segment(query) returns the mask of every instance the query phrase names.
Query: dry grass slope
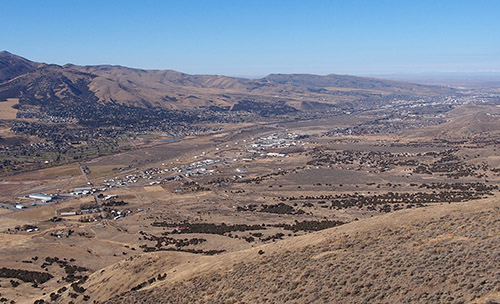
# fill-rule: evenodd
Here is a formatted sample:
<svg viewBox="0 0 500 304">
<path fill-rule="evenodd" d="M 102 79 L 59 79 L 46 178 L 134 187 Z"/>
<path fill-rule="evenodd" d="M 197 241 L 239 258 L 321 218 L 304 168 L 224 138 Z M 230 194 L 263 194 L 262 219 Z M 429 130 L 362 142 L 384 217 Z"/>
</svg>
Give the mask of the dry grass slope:
<svg viewBox="0 0 500 304">
<path fill-rule="evenodd" d="M 7 99 L 7 101 L 0 101 L 0 119 L 11 120 L 16 119 L 16 117 L 18 110 L 14 108 L 13 107 L 13 106 L 18 104 L 19 103 L 19 99 Z"/>
<path fill-rule="evenodd" d="M 354 223 L 298 238 L 241 252 L 240 258 L 234 253 L 213 257 L 212 271 L 206 272 L 202 267 L 193 269 L 189 276 L 177 276 L 169 271 L 165 281 L 111 299 L 108 303 L 300 303 L 491 303 L 500 299 L 500 203 L 497 199 L 478 202 L 436 206 L 410 211 L 403 211 Z M 257 250 L 262 250 L 264 254 L 258 255 Z M 214 267 L 221 263 L 226 267 Z M 180 265 L 181 269 L 189 265 Z"/>
</svg>

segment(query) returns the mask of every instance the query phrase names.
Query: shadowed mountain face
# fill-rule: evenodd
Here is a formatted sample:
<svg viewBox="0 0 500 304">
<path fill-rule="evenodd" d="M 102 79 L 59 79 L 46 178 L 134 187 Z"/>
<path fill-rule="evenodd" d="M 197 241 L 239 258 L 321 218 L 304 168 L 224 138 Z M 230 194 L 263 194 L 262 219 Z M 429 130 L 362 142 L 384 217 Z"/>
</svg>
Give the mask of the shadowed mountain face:
<svg viewBox="0 0 500 304">
<path fill-rule="evenodd" d="M 28 73 L 33 71 L 37 69 L 38 64 L 12 54 L 8 52 L 2 51 L 4 52 L 0 52 L 0 82 L 8 81 L 20 75 Z"/>
<path fill-rule="evenodd" d="M 24 103 L 28 104 L 41 105 L 53 102 L 63 102 L 68 100 L 79 101 L 91 98 L 93 94 L 88 94 L 87 85 L 95 76 L 87 73 L 83 73 L 76 70 L 66 68 L 56 65 L 51 65 L 35 63 L 3 51 L 0 55 L 0 74 L 3 80 L 0 84 L 0 101 L 9 98 L 19 98 Z"/>
<path fill-rule="evenodd" d="M 432 96 L 453 93 L 452 89 L 434 86 L 417 85 L 401 82 L 332 74 L 325 76 L 298 74 L 289 75 L 275 74 L 256 80 L 213 75 L 191 75 L 170 70 L 146 70 L 104 65 L 100 66 L 52 65 L 33 62 L 7 52 L 0 52 L 0 101 L 9 98 L 20 98 L 21 104 L 41 105 L 55 103 L 90 101 L 111 102 L 143 108 L 158 107 L 169 109 L 189 109 L 210 106 L 219 106 L 230 107 L 242 100 L 248 100 L 273 103 L 278 101 L 300 110 L 315 110 L 315 103 L 321 111 L 325 104 L 339 104 L 347 102 L 357 102 L 376 99 L 381 101 L 402 96 Z"/>
</svg>

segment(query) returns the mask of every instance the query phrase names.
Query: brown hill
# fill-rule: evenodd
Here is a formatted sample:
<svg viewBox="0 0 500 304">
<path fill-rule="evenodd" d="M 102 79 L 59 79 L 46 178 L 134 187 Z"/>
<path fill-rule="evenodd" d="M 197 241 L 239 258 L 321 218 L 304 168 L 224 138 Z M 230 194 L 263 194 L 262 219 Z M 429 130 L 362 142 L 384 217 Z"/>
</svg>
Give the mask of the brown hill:
<svg viewBox="0 0 500 304">
<path fill-rule="evenodd" d="M 284 101 L 300 110 L 302 101 L 322 102 L 329 104 L 357 101 L 393 95 L 407 95 L 411 96 L 422 95 L 433 96 L 440 94 L 453 93 L 452 89 L 443 87 L 419 85 L 394 81 L 333 74 L 325 76 L 300 74 L 289 75 L 273 74 L 261 79 L 254 80 L 214 75 L 191 75 L 170 70 L 145 70 L 106 65 L 96 66 L 80 66 L 68 64 L 63 66 L 35 63 L 7 52 L 0 52 L 0 101 L 9 98 L 20 98 L 21 103 L 42 104 L 67 101 L 92 100 L 103 102 L 113 101 L 127 105 L 146 107 L 157 106 L 166 108 L 183 109 L 211 105 L 230 106 L 244 99 L 264 101 Z"/>
<path fill-rule="evenodd" d="M 0 54 L 0 83 L 6 81 L 10 80 L 20 75 L 28 73 L 33 71 L 39 66 L 35 63 L 5 51 L 1 51 Z"/>
<path fill-rule="evenodd" d="M 472 138 L 478 139 L 482 138 L 488 141 L 495 142 L 495 140 L 500 134 L 500 108 L 494 107 L 483 107 L 475 105 L 465 105 L 449 111 L 445 116 L 446 122 L 438 125 L 416 130 L 407 130 L 405 132 L 408 137 L 430 137 L 439 138 L 445 140 L 462 140 Z"/>
<path fill-rule="evenodd" d="M 91 300 L 103 301 L 115 295 L 108 303 L 497 303 L 488 301 L 500 300 L 500 273 L 497 266 L 500 262 L 500 225 L 500 202 L 496 197 L 488 200 L 434 206 L 398 212 L 357 222 L 311 234 L 243 251 L 208 257 L 177 253 L 145 254 L 135 259 L 131 258 L 97 272 L 83 285 Z M 59 300 L 63 302 L 70 301 L 64 294 Z"/>
<path fill-rule="evenodd" d="M 307 74 L 271 74 L 262 79 L 273 83 L 288 84 L 311 88 L 346 88 L 387 92 L 415 92 L 424 93 L 448 92 L 447 88 L 436 86 L 427 86 L 402 82 L 364 77 L 359 77 L 347 75 L 341 75 L 331 74 L 323 76 Z"/>
</svg>

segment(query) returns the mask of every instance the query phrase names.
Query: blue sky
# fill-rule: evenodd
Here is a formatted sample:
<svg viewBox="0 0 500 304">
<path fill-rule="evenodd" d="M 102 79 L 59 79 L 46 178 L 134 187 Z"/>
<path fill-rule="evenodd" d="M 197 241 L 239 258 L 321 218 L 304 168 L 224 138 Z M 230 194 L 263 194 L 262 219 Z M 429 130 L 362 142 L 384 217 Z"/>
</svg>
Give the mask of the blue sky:
<svg viewBox="0 0 500 304">
<path fill-rule="evenodd" d="M 86 65 L 114 64 L 147 69 L 174 69 L 182 72 L 249 76 L 260 76 L 272 73 L 352 74 L 356 75 L 435 72 L 463 72 L 500 71 L 500 1 L 423 0 L 407 1 L 360 0 L 330 1 L 259 0 L 205 1 L 97 1 L 47 0 L 43 1 L 3 0 L 0 13 L 0 50 L 6 50 L 35 61 L 61 64 L 70 63 Z"/>
</svg>

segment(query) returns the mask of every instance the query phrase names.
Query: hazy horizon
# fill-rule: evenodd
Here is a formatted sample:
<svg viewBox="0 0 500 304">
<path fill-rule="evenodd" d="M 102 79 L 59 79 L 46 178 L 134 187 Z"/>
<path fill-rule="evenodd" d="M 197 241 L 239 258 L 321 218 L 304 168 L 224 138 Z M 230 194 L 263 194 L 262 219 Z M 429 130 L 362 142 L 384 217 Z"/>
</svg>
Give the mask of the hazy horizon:
<svg viewBox="0 0 500 304">
<path fill-rule="evenodd" d="M 448 71 L 446 72 L 427 72 L 413 73 L 409 72 L 401 73 L 375 74 L 348 74 L 330 73 L 326 74 L 304 73 L 271 73 L 263 75 L 238 75 L 210 74 L 206 73 L 202 74 L 193 73 L 192 75 L 206 75 L 223 76 L 248 79 L 260 79 L 268 76 L 272 74 L 293 74 L 316 75 L 323 76 L 336 74 L 339 75 L 345 75 L 361 77 L 366 77 L 383 79 L 428 84 L 440 84 L 445 85 L 463 83 L 477 84 L 496 83 L 500 83 L 500 71 L 494 71 L 463 72 L 459 71 Z M 110 66 L 118 66 L 135 69 L 142 69 L 144 68 L 127 66 L 120 64 L 114 64 Z M 0 50 L 5 52 L 34 61 L 19 54 L 15 54 L 7 50 Z M 72 65 L 76 65 L 70 62 L 62 64 L 47 62 L 42 62 L 46 64 L 57 64 L 63 66 L 67 64 Z M 172 70 L 177 72 L 186 73 L 183 71 L 168 69 L 159 69 L 154 68 L 145 70 Z M 111 65 L 109 64 L 92 64 L 88 66 Z"/>
</svg>

